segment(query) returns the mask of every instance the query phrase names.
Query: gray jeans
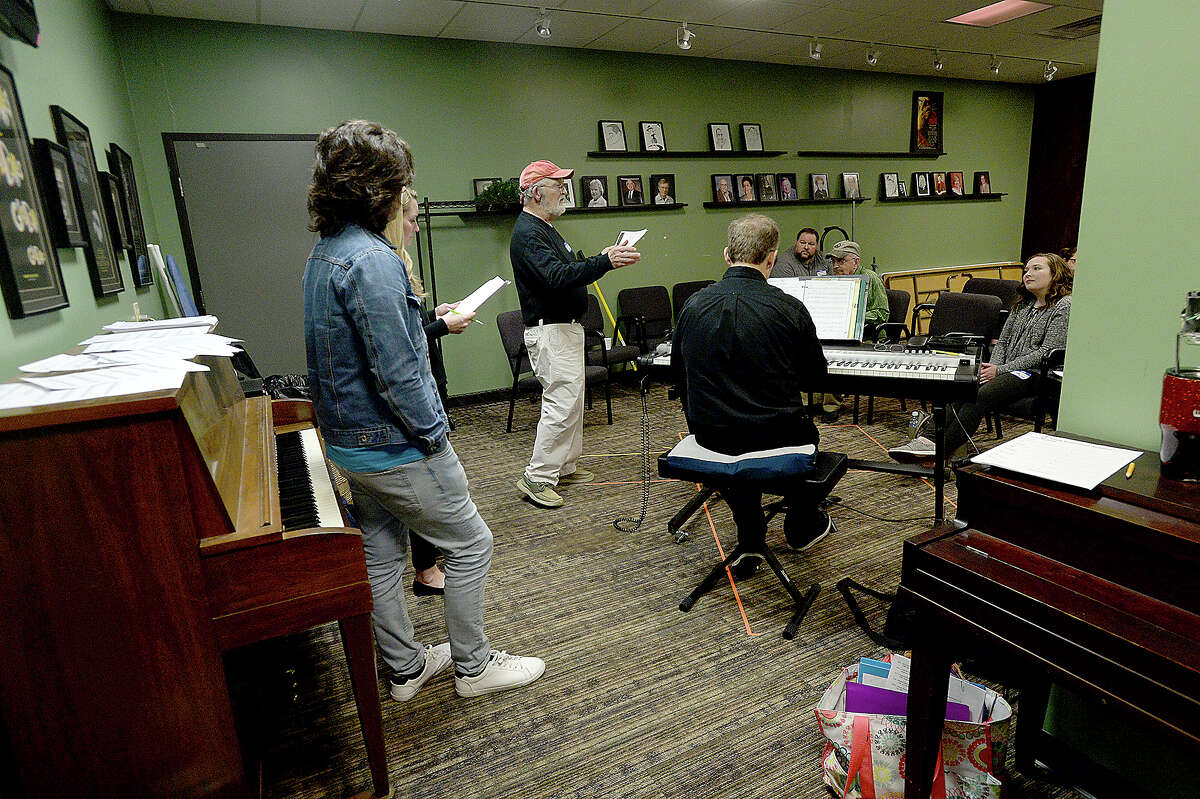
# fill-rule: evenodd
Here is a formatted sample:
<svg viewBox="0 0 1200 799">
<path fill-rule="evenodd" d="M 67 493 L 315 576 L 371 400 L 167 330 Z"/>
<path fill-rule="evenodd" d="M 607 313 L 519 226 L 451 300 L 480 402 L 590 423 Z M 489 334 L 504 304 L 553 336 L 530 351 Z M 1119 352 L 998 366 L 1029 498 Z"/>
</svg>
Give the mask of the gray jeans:
<svg viewBox="0 0 1200 799">
<path fill-rule="evenodd" d="M 366 565 L 374 600 L 373 621 L 377 642 L 389 667 L 402 675 L 419 669 L 423 661 L 423 646 L 414 639 L 414 629 L 407 613 L 403 573 L 408 555 L 408 527 L 417 532 L 445 555 L 445 616 L 456 671 L 474 675 L 485 666 L 490 650 L 482 619 L 485 576 L 491 561 L 493 536 L 470 497 L 466 475 L 453 448 L 448 443 L 444 450 L 428 458 L 375 473 L 347 472 L 363 534 Z"/>
</svg>

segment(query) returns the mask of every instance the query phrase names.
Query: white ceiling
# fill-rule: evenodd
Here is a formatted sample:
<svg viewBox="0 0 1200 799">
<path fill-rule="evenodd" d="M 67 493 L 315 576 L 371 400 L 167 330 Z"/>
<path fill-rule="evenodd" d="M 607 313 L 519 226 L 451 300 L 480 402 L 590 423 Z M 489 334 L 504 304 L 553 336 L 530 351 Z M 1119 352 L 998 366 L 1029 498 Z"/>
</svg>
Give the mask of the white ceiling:
<svg viewBox="0 0 1200 799">
<path fill-rule="evenodd" d="M 1040 83 L 1047 58 L 1059 65 L 1058 79 L 1095 71 L 1099 35 L 1069 41 L 1040 35 L 1046 30 L 1099 15 L 1104 0 L 1041 0 L 1052 8 L 985 30 L 943 22 L 948 18 L 987 4 L 988 0 L 221 0 L 107 0 L 112 9 L 123 12 L 269 25 L 502 42 L 794 64 L 823 67 L 1022 83 Z M 684 20 L 695 34 L 693 47 L 687 52 L 676 47 L 676 31 Z M 534 29 L 541 8 L 549 10 L 552 38 L 542 40 Z M 824 57 L 818 62 L 808 58 L 809 42 L 814 36 L 824 43 Z M 940 50 L 944 68 L 940 74 L 933 70 L 933 49 Z M 868 46 L 878 50 L 878 66 L 866 64 Z M 1000 75 L 995 78 L 988 68 L 994 56 L 1001 61 Z"/>
</svg>

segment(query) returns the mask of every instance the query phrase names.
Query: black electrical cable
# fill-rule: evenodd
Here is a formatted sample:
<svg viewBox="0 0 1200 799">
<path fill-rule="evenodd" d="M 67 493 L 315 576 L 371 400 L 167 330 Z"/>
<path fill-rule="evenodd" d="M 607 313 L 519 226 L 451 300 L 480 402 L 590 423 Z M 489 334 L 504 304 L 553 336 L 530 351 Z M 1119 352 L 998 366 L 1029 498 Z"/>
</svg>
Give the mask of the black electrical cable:
<svg viewBox="0 0 1200 799">
<path fill-rule="evenodd" d="M 647 397 L 648 391 L 645 378 L 643 376 L 640 387 L 642 410 L 642 485 L 640 515 L 635 519 L 631 517 L 617 517 L 612 524 L 616 530 L 626 533 L 633 533 L 640 529 L 647 515 L 651 480 L 650 433 L 650 423 Z"/>
</svg>

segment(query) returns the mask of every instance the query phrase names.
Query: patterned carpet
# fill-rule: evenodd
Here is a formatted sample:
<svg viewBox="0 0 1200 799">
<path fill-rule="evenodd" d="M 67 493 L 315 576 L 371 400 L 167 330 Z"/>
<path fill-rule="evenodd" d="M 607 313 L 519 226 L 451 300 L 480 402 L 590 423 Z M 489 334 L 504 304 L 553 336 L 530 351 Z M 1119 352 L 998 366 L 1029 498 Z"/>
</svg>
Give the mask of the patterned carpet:
<svg viewBox="0 0 1200 799">
<path fill-rule="evenodd" d="M 473 497 L 495 535 L 495 553 L 488 581 L 485 621 L 493 647 L 545 658 L 547 674 L 528 689 L 468 700 L 456 697 L 450 675 L 439 675 L 406 705 L 384 698 L 384 721 L 390 769 L 397 797 L 620 797 L 630 799 L 681 799 L 685 797 L 828 797 L 818 765 L 822 742 L 812 710 L 842 665 L 883 653 L 855 625 L 833 585 L 843 575 L 888 591 L 899 582 L 901 541 L 926 528 L 933 511 L 933 488 L 920 480 L 850 471 L 833 492 L 843 501 L 831 510 L 839 530 L 807 553 L 792 553 L 782 547 L 782 517 L 771 522 L 770 541 L 796 584 L 822 583 L 822 590 L 793 642 L 780 637 L 790 615 L 786 594 L 767 571 L 736 585 L 722 582 L 685 615 L 676 605 L 721 556 L 713 529 L 727 551 L 735 537 L 727 508 L 718 501 L 687 523 L 690 539 L 679 545 L 666 533 L 666 522 L 695 491 L 695 485 L 653 478 L 645 524 L 633 535 L 612 528 L 613 518 L 640 514 L 641 405 L 635 388 L 613 386 L 614 425 L 605 424 L 602 396 L 586 416 L 584 466 L 596 473 L 596 483 L 564 488 L 565 507 L 550 511 L 533 507 L 513 488 L 530 453 L 538 404 L 518 399 L 513 433 L 505 434 L 506 401 L 455 408 L 453 441 L 471 480 Z M 229 661 L 239 715 L 259 724 L 265 797 L 348 796 L 370 785 L 336 625 L 236 653 Z M 878 400 L 874 425 L 852 426 L 848 409 L 839 423 L 821 426 L 822 448 L 876 460 L 901 439 L 908 417 L 894 400 Z M 651 454 L 669 449 L 685 427 L 680 407 L 657 385 L 649 393 Z M 440 598 L 410 597 L 409 606 L 419 637 L 428 644 L 446 640 Z M 1077 797 L 1079 793 L 1016 777 L 1028 796 Z M 878 629 L 886 608 L 868 598 L 864 607 Z M 1029 427 L 1006 418 L 1006 438 Z M 954 513 L 955 487 L 949 483 L 947 515 Z M 895 520 L 878 521 L 855 510 Z"/>
</svg>

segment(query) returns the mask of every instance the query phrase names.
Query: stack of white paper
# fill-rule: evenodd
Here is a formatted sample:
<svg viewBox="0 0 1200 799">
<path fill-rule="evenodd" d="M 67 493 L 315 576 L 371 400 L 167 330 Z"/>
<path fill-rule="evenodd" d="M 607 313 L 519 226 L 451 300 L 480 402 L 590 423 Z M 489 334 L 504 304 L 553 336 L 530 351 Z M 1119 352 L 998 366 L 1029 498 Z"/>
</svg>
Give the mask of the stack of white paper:
<svg viewBox="0 0 1200 799">
<path fill-rule="evenodd" d="M 1030 432 L 973 457 L 972 462 L 996 467 L 1089 490 L 1093 489 L 1111 475 L 1142 455 L 1142 451 L 1116 448 L 1062 437 Z"/>
<path fill-rule="evenodd" d="M 211 332 L 216 326 L 218 322 L 217 317 L 210 315 L 191 317 L 182 317 L 160 320 L 152 320 L 136 322 L 128 321 L 117 321 L 104 326 L 103 330 L 111 332 L 126 332 L 131 331 L 197 327 L 205 329 L 201 332 Z"/>
</svg>

